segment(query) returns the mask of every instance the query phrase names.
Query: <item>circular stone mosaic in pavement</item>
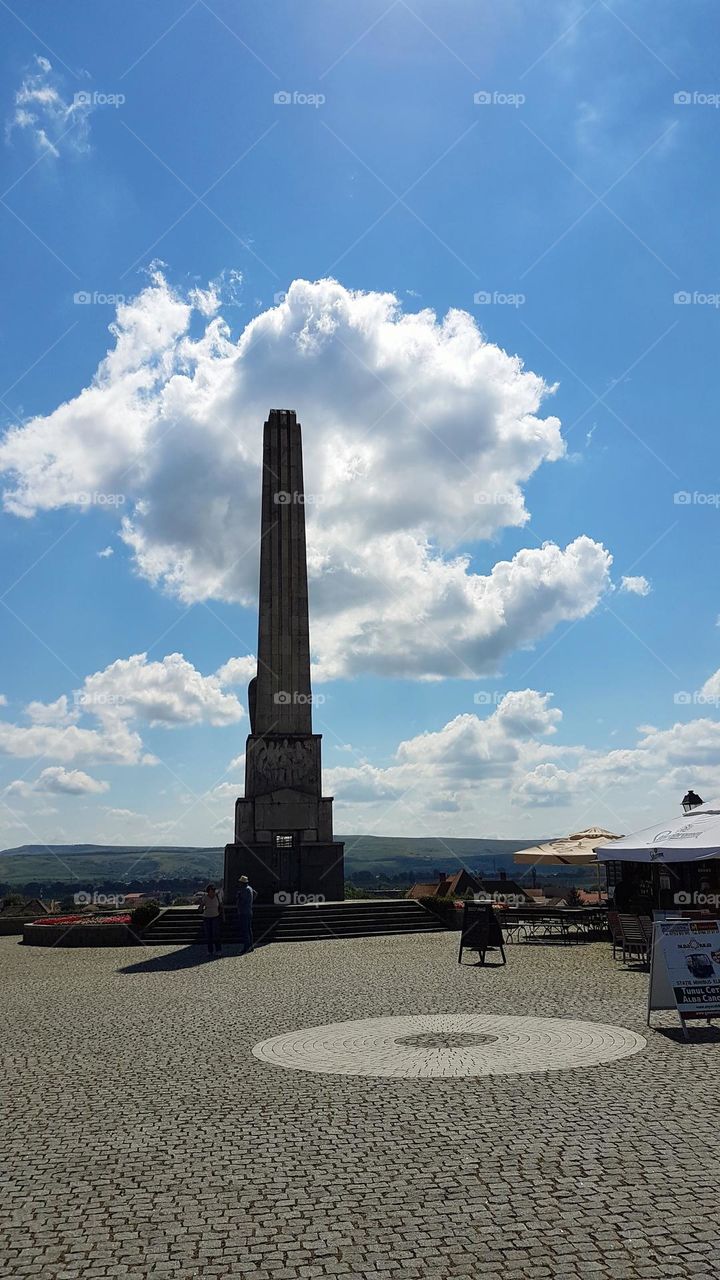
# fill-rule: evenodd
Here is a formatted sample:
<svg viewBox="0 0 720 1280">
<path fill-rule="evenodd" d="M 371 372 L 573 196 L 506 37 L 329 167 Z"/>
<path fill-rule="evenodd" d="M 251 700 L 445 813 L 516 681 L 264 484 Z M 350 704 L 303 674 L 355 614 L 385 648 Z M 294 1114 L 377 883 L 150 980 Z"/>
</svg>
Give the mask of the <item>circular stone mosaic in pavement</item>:
<svg viewBox="0 0 720 1280">
<path fill-rule="evenodd" d="M 362 1076 L 395 1077 L 458 1077 L 529 1073 L 589 1067 L 632 1055 L 644 1048 L 647 1042 L 640 1036 L 624 1028 L 592 1022 L 547 1018 L 500 1016 L 480 1014 L 450 1014 L 375 1018 L 302 1029 L 258 1043 L 252 1051 L 255 1056 L 274 1065 L 313 1072 Z"/>
</svg>

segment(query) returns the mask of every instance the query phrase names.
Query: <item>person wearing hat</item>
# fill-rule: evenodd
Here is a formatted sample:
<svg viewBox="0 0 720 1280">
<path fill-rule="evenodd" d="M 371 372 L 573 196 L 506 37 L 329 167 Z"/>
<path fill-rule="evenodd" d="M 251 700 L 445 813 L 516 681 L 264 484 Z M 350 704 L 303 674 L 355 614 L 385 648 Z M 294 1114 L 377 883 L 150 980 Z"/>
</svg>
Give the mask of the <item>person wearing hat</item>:
<svg viewBox="0 0 720 1280">
<path fill-rule="evenodd" d="M 256 894 L 250 885 L 247 875 L 240 875 L 236 900 L 240 938 L 243 954 L 254 949 L 252 922 L 253 907 Z"/>
</svg>

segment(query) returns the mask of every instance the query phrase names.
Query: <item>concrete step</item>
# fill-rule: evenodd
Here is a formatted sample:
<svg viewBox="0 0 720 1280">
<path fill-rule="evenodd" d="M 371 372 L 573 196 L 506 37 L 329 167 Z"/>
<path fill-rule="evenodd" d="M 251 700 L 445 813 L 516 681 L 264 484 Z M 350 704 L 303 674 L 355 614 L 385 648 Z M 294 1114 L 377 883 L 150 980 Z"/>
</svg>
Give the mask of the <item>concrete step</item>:
<svg viewBox="0 0 720 1280">
<path fill-rule="evenodd" d="M 420 904 L 411 900 L 350 900 L 344 903 L 261 905 L 254 909 L 254 934 L 265 943 L 272 941 L 302 941 L 370 936 L 395 935 L 412 932 L 443 932 L 445 927 Z M 172 907 L 164 910 L 146 930 L 143 936 L 146 943 L 161 945 L 190 945 L 204 941 L 202 921 L 196 908 Z M 229 942 L 239 941 L 239 931 L 233 910 L 227 910 L 223 927 L 223 940 Z"/>
<path fill-rule="evenodd" d="M 356 939 L 379 936 L 403 936 L 419 933 L 432 933 L 445 932 L 442 928 L 426 930 L 392 929 L 353 930 L 338 934 L 325 931 L 321 933 L 315 930 L 300 934 L 295 934 L 290 937 L 279 935 L 261 937 L 256 932 L 256 946 L 263 946 L 271 943 L 317 941 L 343 941 L 347 939 Z M 182 936 L 145 938 L 146 945 L 186 946 L 191 945 L 205 946 L 204 934 Z M 241 939 L 223 934 L 223 945 L 239 945 Z"/>
</svg>

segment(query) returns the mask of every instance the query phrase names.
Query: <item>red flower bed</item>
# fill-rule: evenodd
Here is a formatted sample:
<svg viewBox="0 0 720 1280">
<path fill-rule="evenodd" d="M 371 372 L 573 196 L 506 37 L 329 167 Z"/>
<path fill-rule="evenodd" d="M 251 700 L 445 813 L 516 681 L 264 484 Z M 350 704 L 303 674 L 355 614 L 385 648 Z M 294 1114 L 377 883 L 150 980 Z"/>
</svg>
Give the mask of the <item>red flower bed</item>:
<svg viewBox="0 0 720 1280">
<path fill-rule="evenodd" d="M 124 915 L 104 916 L 90 915 L 48 916 L 31 922 L 36 925 L 71 925 L 82 923 L 96 925 L 101 924 L 117 924 L 128 925 L 132 922 L 129 913 Z"/>
</svg>

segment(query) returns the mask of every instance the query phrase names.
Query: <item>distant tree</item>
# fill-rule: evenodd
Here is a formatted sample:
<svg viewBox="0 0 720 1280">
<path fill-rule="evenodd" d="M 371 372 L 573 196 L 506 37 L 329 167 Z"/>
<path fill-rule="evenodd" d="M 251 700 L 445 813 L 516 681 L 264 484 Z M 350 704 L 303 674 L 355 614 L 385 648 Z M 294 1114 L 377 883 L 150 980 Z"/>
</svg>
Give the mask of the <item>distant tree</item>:
<svg viewBox="0 0 720 1280">
<path fill-rule="evenodd" d="M 10 892 L 2 899 L 2 904 L 4 908 L 24 905 L 25 900 L 22 894 Z"/>
</svg>

